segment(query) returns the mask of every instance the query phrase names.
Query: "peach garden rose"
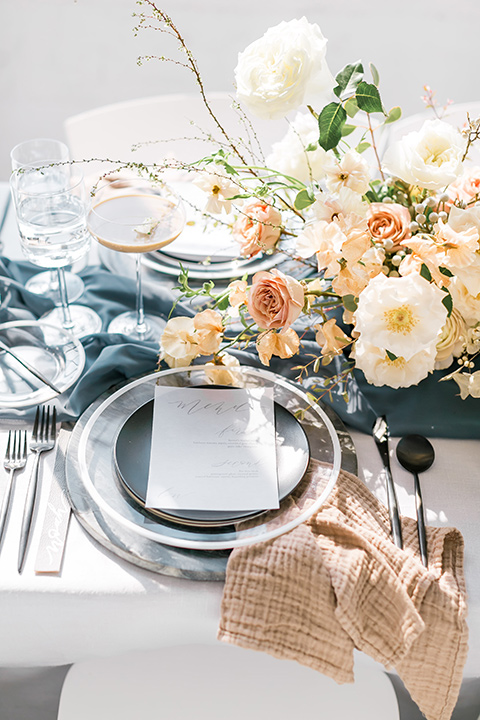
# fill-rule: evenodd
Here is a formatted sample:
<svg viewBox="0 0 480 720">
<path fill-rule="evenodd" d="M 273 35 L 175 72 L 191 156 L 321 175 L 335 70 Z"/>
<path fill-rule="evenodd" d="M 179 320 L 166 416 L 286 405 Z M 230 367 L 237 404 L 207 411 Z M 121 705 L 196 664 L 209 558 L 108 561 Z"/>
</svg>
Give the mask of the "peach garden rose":
<svg viewBox="0 0 480 720">
<path fill-rule="evenodd" d="M 247 305 L 249 314 L 260 329 L 288 329 L 293 322 L 300 316 L 304 303 L 304 290 L 302 284 L 293 278 L 284 274 L 280 270 L 275 269 L 269 272 L 265 271 L 256 273 L 253 278 L 251 287 L 248 294 Z"/>
<path fill-rule="evenodd" d="M 272 249 L 280 237 L 282 217 L 280 212 L 266 200 L 260 200 L 253 198 L 241 206 L 239 215 L 232 228 L 232 236 L 240 245 L 240 252 L 243 257 L 252 257 L 260 252 Z"/>
<path fill-rule="evenodd" d="M 367 222 L 369 231 L 373 239 L 383 245 L 386 249 L 391 250 L 402 241 L 410 237 L 411 233 L 410 227 L 411 217 L 407 208 L 397 203 L 372 203 L 368 206 L 367 213 Z"/>
</svg>

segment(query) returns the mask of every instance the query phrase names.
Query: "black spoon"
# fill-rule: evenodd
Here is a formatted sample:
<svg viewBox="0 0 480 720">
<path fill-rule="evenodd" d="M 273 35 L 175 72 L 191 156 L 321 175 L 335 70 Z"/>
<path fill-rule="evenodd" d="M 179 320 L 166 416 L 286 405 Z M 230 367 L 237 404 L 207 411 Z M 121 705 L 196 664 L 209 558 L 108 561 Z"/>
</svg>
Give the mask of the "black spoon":
<svg viewBox="0 0 480 720">
<path fill-rule="evenodd" d="M 428 567 L 427 549 L 427 545 L 423 504 L 418 474 L 427 470 L 433 464 L 435 457 L 434 448 L 428 439 L 420 435 L 409 435 L 402 438 L 398 443 L 396 450 L 397 458 L 402 466 L 414 475 L 415 489 L 415 497 L 418 535 L 421 558 L 425 567 Z"/>
</svg>

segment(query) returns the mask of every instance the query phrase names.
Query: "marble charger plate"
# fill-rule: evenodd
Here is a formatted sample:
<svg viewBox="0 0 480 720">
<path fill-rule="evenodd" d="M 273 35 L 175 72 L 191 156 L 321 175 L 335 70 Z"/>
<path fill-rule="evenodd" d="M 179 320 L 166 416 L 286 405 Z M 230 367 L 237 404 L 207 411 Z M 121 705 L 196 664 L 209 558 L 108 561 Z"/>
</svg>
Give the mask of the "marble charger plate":
<svg viewBox="0 0 480 720">
<path fill-rule="evenodd" d="M 152 374 L 137 379 L 101 397 L 88 408 L 75 425 L 69 445 L 66 461 L 66 490 L 76 517 L 89 534 L 110 551 L 127 561 L 161 574 L 200 580 L 223 580 L 230 549 L 276 537 L 303 522 L 323 503 L 334 486 L 340 466 L 352 472 L 356 472 L 356 461 L 353 443 L 341 422 L 330 409 L 311 405 L 304 388 L 267 370 L 242 365 L 237 374 L 244 387 L 270 386 L 274 388 L 275 401 L 299 419 L 308 441 L 312 458 L 322 467 L 314 486 L 305 476 L 295 488 L 295 502 L 289 494 L 281 503 L 279 509 L 217 527 L 189 527 L 149 513 L 122 486 L 115 465 L 115 440 L 128 418 L 136 410 L 152 400 L 156 383 L 180 387 L 205 384 L 206 377 L 203 365 Z"/>
</svg>

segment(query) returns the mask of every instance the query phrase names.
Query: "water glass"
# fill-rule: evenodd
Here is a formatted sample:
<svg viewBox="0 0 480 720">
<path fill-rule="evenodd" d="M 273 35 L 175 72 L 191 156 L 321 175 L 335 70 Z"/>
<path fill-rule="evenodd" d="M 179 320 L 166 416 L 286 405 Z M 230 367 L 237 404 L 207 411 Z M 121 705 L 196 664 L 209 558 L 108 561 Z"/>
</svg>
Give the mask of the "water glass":
<svg viewBox="0 0 480 720">
<path fill-rule="evenodd" d="M 11 187 L 22 249 L 27 259 L 31 262 L 41 267 L 58 269 L 61 301 L 61 308 L 56 308 L 47 315 L 51 322 L 61 322 L 64 328 L 79 336 L 101 330 L 101 321 L 98 315 L 90 308 L 80 305 L 69 305 L 65 282 L 64 268 L 80 259 L 88 250 L 91 238 L 86 225 L 87 203 L 86 192 L 81 171 L 74 166 L 66 165 L 60 169 L 56 166 L 28 166 L 17 169 L 11 176 Z"/>
<path fill-rule="evenodd" d="M 45 138 L 39 138 L 20 142 L 10 152 L 12 170 L 28 166 L 35 166 L 39 167 L 56 164 L 58 174 L 65 172 L 64 164 L 69 161 L 69 150 L 66 144 L 58 140 Z M 26 288 L 33 293 L 46 296 L 52 299 L 56 305 L 61 305 L 58 271 L 54 270 L 38 273 L 27 280 Z M 83 281 L 78 275 L 67 271 L 64 275 L 69 300 L 74 301 L 82 295 L 85 289 Z"/>
</svg>

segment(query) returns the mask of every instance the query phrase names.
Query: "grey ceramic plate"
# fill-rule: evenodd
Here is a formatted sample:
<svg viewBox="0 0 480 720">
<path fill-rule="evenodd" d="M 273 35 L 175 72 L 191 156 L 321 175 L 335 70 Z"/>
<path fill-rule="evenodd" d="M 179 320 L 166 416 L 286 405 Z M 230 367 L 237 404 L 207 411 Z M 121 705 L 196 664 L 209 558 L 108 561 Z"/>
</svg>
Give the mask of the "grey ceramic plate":
<svg viewBox="0 0 480 720">
<path fill-rule="evenodd" d="M 114 451 L 116 469 L 120 480 L 127 492 L 144 508 L 147 489 L 153 414 L 153 400 L 143 405 L 127 419 L 117 436 Z M 308 466 L 310 455 L 308 440 L 303 427 L 289 411 L 276 403 L 274 404 L 276 433 L 278 489 L 280 501 L 295 488 L 302 478 Z M 221 526 L 241 518 L 257 516 L 259 512 L 179 511 L 145 508 L 151 514 L 183 524 L 207 527 Z"/>
</svg>

